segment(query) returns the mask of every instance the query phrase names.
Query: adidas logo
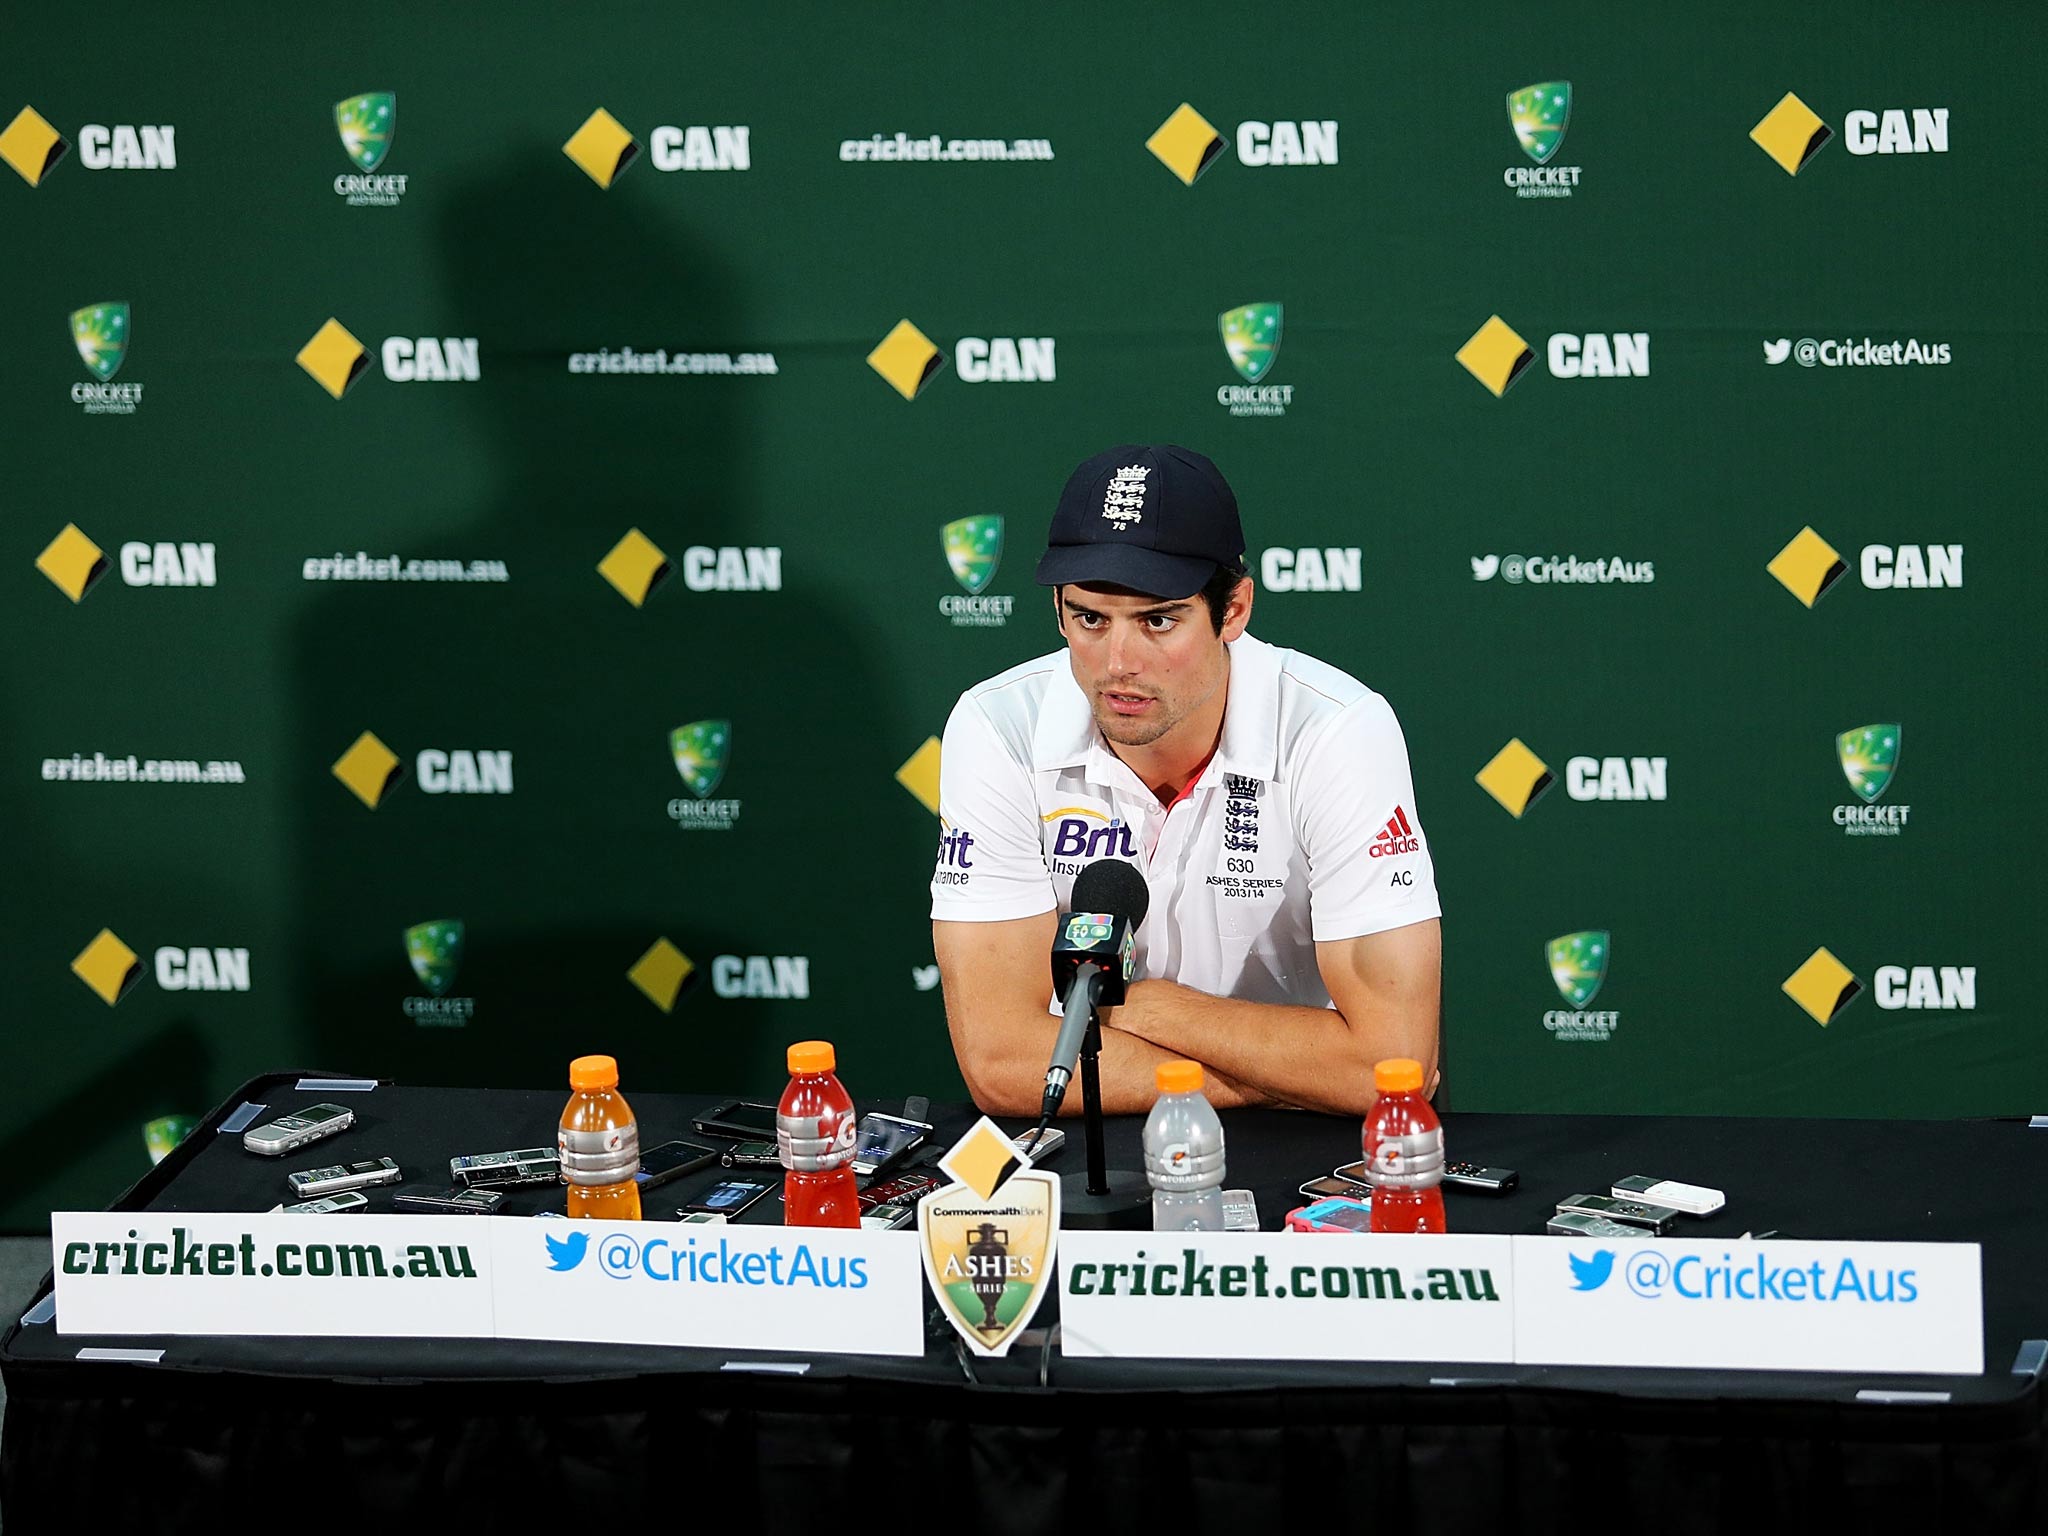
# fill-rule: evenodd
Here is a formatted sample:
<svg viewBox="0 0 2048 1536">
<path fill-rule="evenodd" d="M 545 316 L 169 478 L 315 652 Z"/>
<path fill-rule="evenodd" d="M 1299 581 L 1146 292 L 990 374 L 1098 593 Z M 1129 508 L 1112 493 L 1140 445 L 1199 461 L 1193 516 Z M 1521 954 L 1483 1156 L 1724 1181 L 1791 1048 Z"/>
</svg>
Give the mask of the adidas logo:
<svg viewBox="0 0 2048 1536">
<path fill-rule="evenodd" d="M 1392 817 L 1376 836 L 1369 849 L 1369 857 L 1378 858 L 1415 853 L 1420 850 L 1420 841 L 1414 834 L 1404 808 L 1397 806 Z"/>
</svg>

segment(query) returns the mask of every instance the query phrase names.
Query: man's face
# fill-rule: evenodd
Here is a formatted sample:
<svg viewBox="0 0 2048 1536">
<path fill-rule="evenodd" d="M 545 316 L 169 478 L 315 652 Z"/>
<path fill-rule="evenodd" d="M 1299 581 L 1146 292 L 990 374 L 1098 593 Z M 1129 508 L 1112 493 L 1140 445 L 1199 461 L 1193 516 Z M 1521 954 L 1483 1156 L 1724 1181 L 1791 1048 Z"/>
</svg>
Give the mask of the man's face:
<svg viewBox="0 0 2048 1536">
<path fill-rule="evenodd" d="M 1239 584 L 1220 634 L 1213 628 L 1207 607 L 1199 595 L 1169 601 L 1112 586 L 1066 586 L 1059 589 L 1059 619 L 1069 648 L 1074 677 L 1089 700 L 1094 719 L 1108 741 L 1138 748 L 1158 742 L 1214 698 L 1229 676 L 1226 643 L 1243 632 L 1252 606 L 1249 581 Z"/>
</svg>

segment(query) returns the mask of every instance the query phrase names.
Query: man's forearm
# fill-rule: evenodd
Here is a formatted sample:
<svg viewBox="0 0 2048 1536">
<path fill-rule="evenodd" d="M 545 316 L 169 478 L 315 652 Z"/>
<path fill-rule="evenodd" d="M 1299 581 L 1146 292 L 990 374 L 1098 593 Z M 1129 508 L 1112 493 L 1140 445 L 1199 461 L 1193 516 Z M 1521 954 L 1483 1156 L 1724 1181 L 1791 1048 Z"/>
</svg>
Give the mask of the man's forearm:
<svg viewBox="0 0 2048 1536">
<path fill-rule="evenodd" d="M 1132 986 L 1128 1001 L 1111 1015 L 1116 1028 L 1170 1053 L 1204 1061 L 1240 1085 L 1240 1091 L 1255 1098 L 1337 1113 L 1364 1113 L 1373 1102 L 1372 1065 L 1379 1059 L 1422 1052 L 1425 1073 L 1434 1069 L 1435 1022 L 1391 1019 L 1350 1022 L 1334 1009 L 1251 1002 L 1216 997 L 1172 982 L 1148 979 Z"/>
<path fill-rule="evenodd" d="M 964 1065 L 976 1103 L 986 1112 L 1008 1116 L 1036 1116 L 1040 1108 L 1044 1079 L 1059 1021 L 1045 1015 L 1005 1032 L 1005 1042 L 999 1054 Z M 1098 1066 L 1103 1108 L 1106 1115 L 1147 1113 L 1158 1096 L 1154 1074 L 1157 1063 L 1184 1055 L 1105 1024 Z M 1218 1065 L 1204 1061 L 1209 1070 L 1205 1093 L 1218 1109 L 1268 1102 L 1268 1097 L 1246 1087 Z M 1078 1065 L 1062 1102 L 1062 1116 L 1080 1115 L 1084 1100 Z"/>
</svg>

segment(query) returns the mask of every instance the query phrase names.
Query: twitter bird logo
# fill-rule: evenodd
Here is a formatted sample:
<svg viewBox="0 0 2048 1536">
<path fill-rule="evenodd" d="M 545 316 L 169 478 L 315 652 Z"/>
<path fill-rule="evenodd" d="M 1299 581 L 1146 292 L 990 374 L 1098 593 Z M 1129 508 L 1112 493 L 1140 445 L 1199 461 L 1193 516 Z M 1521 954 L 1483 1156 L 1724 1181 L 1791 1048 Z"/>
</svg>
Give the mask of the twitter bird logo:
<svg viewBox="0 0 2048 1536">
<path fill-rule="evenodd" d="M 543 1233 L 551 1263 L 550 1270 L 558 1272 L 573 1270 L 580 1264 L 585 1256 L 589 1240 L 588 1232 L 575 1232 L 564 1238 L 560 1239 Z"/>
<path fill-rule="evenodd" d="M 940 978 L 939 967 L 935 964 L 927 966 L 912 966 L 912 974 L 915 987 L 921 992 L 932 990 L 938 986 Z"/>
<path fill-rule="evenodd" d="M 1499 556 L 1490 554 L 1484 557 L 1469 557 L 1474 581 L 1487 581 L 1495 575 L 1500 563 Z"/>
<path fill-rule="evenodd" d="M 1591 1291 L 1599 1289 L 1609 1278 L 1615 1262 L 1615 1255 L 1609 1250 L 1599 1250 L 1590 1258 L 1582 1258 L 1575 1254 L 1567 1254 L 1574 1281 L 1574 1289 L 1580 1291 Z"/>
<path fill-rule="evenodd" d="M 1776 366 L 1786 361 L 1790 353 L 1791 343 L 1790 338 L 1781 338 L 1774 342 L 1766 340 L 1763 344 L 1765 359 L 1768 365 Z"/>
</svg>

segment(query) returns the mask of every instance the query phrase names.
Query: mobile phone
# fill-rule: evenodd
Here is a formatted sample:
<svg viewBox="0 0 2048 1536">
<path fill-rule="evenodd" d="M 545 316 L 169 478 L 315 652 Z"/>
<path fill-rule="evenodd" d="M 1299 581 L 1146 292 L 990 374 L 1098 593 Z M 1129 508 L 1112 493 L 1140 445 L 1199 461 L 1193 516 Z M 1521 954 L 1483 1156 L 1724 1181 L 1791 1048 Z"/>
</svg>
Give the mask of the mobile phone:
<svg viewBox="0 0 2048 1536">
<path fill-rule="evenodd" d="M 857 1176 L 870 1177 L 893 1166 L 927 1139 L 933 1128 L 930 1124 L 881 1113 L 870 1113 L 859 1120 L 852 1165 Z"/>
<path fill-rule="evenodd" d="M 1672 1208 L 1689 1215 L 1706 1216 L 1723 1209 L 1726 1201 L 1724 1192 L 1717 1189 L 1643 1176 L 1631 1176 L 1616 1181 L 1611 1187 L 1612 1194 L 1618 1199 L 1635 1199 Z"/>
<path fill-rule="evenodd" d="M 913 1205 L 924 1195 L 941 1186 L 945 1181 L 937 1175 L 921 1171 L 904 1173 L 884 1182 L 872 1185 L 858 1194 L 858 1201 L 863 1214 L 885 1205 Z"/>
<path fill-rule="evenodd" d="M 775 1140 L 777 1112 L 774 1105 L 749 1101 L 727 1101 L 697 1116 L 693 1123 L 696 1130 L 707 1135 L 744 1141 Z"/>
<path fill-rule="evenodd" d="M 1557 1211 L 1562 1214 L 1579 1214 L 1598 1217 L 1628 1225 L 1641 1231 L 1648 1230 L 1660 1235 L 1668 1234 L 1676 1222 L 1679 1213 L 1673 1208 L 1630 1200 L 1619 1200 L 1607 1196 L 1578 1194 L 1558 1202 Z"/>
<path fill-rule="evenodd" d="M 675 1213 L 675 1219 L 682 1224 L 728 1224 L 728 1218 L 723 1214 L 711 1212 L 693 1211 L 683 1208 L 678 1208 Z"/>
<path fill-rule="evenodd" d="M 1646 1236 L 1643 1228 L 1629 1226 L 1600 1217 L 1576 1213 L 1558 1212 L 1549 1217 L 1546 1223 L 1547 1234 L 1606 1240 L 1636 1241 Z"/>
<path fill-rule="evenodd" d="M 313 1105 L 246 1130 L 243 1136 L 245 1150 L 264 1156 L 278 1156 L 339 1133 L 353 1124 L 355 1118 L 353 1110 L 335 1104 L 324 1103 Z"/>
<path fill-rule="evenodd" d="M 719 1161 L 721 1156 L 718 1150 L 702 1144 L 680 1140 L 672 1140 L 643 1151 L 641 1155 L 641 1167 L 636 1178 L 641 1189 L 650 1188 Z"/>
<path fill-rule="evenodd" d="M 306 1199 L 402 1182 L 403 1173 L 393 1159 L 383 1158 L 294 1172 L 287 1175 L 288 1186 L 299 1199 Z"/>
<path fill-rule="evenodd" d="M 1352 1199 L 1362 1202 L 1370 1202 L 1372 1187 L 1338 1173 L 1311 1180 L 1299 1186 L 1299 1193 L 1311 1200 L 1334 1198 Z"/>
<path fill-rule="evenodd" d="M 912 1225 L 916 1219 L 916 1208 L 914 1203 L 880 1205 L 862 1212 L 860 1222 L 861 1228 L 877 1230 L 894 1230 Z"/>
<path fill-rule="evenodd" d="M 781 1166 L 778 1144 L 771 1139 L 739 1142 L 721 1152 L 719 1161 L 726 1167 L 770 1167 Z"/>
<path fill-rule="evenodd" d="M 1370 1229 L 1370 1203 L 1344 1198 L 1331 1198 L 1316 1201 L 1309 1205 L 1289 1213 L 1285 1222 L 1289 1231 L 1368 1233 Z"/>
<path fill-rule="evenodd" d="M 449 1159 L 450 1178 L 458 1185 L 468 1188 L 504 1188 L 558 1183 L 560 1178 L 557 1148 L 550 1146 L 511 1151 L 459 1156 Z"/>
<path fill-rule="evenodd" d="M 1444 1185 L 1486 1193 L 1499 1194 L 1509 1193 L 1518 1186 L 1519 1176 L 1516 1170 L 1478 1165 L 1468 1162 L 1448 1162 L 1444 1168 L 1442 1181 Z"/>
<path fill-rule="evenodd" d="M 1008 1138 L 1015 1151 L 1029 1164 L 1038 1164 L 1058 1153 L 1065 1145 L 1067 1138 L 1065 1130 L 1056 1126 L 1047 1126 L 1034 1140 L 1030 1130 Z"/>
<path fill-rule="evenodd" d="M 750 1176 L 741 1176 L 721 1181 L 694 1199 L 687 1201 L 681 1209 L 686 1211 L 722 1214 L 729 1219 L 741 1213 L 770 1192 L 774 1185 L 771 1180 Z"/>
<path fill-rule="evenodd" d="M 1223 1190 L 1224 1231 L 1258 1231 L 1259 1225 L 1255 1196 L 1249 1189 Z"/>
<path fill-rule="evenodd" d="M 356 1193 L 346 1192 L 331 1196 L 274 1208 L 288 1214 L 302 1214 L 311 1215 L 341 1213 L 363 1209 L 368 1203 L 366 1197 Z"/>
<path fill-rule="evenodd" d="M 433 1193 L 402 1193 L 393 1197 L 393 1204 L 406 1210 L 444 1214 L 493 1215 L 505 1198 L 502 1192 L 491 1189 L 456 1187 Z"/>
</svg>

